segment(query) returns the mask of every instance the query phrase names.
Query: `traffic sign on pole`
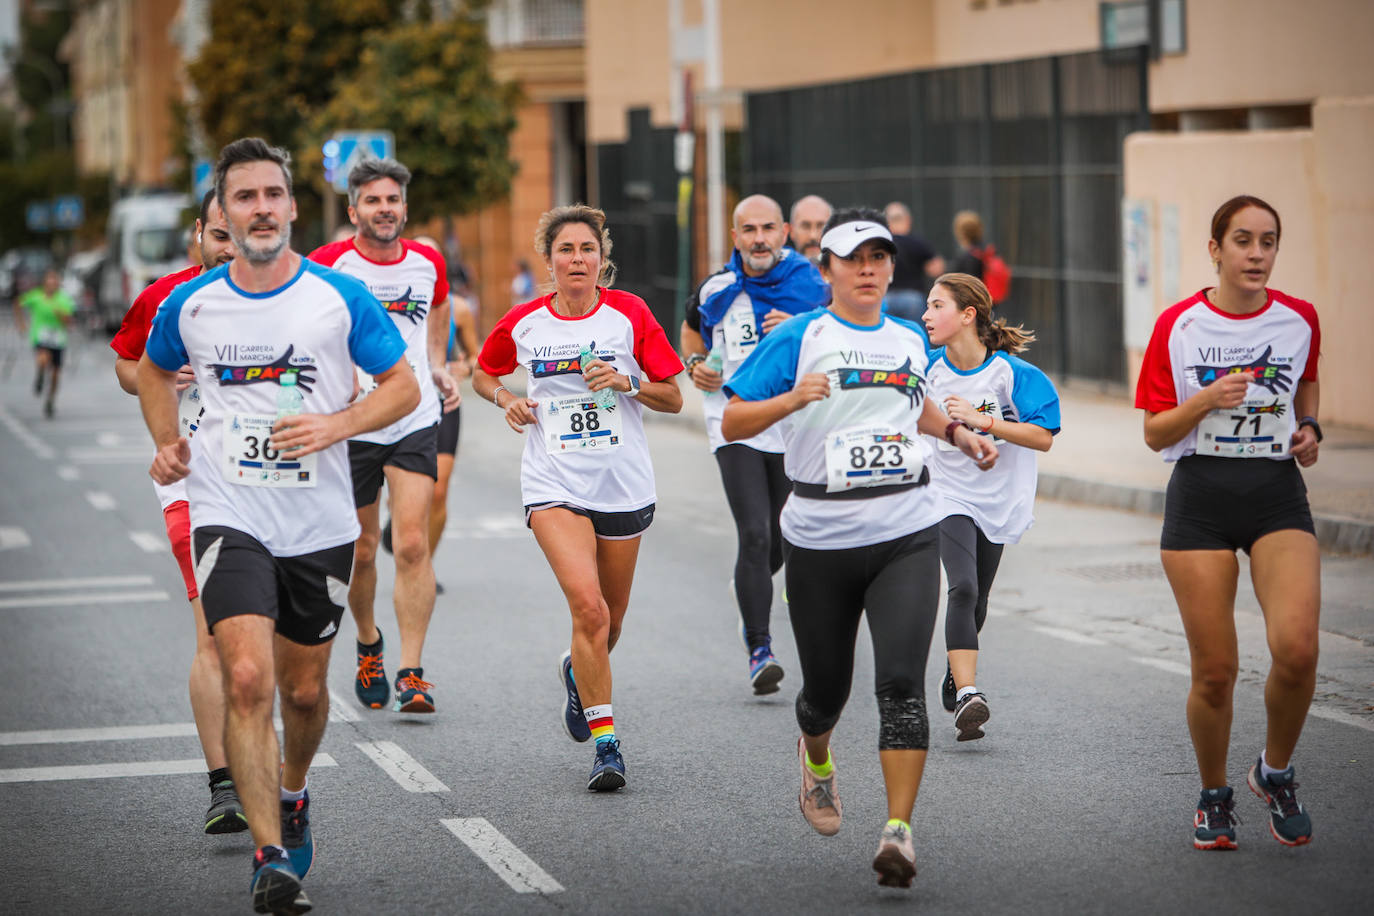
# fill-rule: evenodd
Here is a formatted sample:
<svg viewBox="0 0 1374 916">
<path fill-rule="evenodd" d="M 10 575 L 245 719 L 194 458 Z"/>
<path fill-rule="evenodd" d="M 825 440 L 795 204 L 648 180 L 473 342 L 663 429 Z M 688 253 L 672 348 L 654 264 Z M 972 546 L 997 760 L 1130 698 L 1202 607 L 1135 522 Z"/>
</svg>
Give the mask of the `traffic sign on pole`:
<svg viewBox="0 0 1374 916">
<path fill-rule="evenodd" d="M 35 232 L 49 232 L 52 228 L 52 209 L 49 201 L 32 201 L 26 206 L 25 213 L 26 225 L 29 230 Z"/>
<path fill-rule="evenodd" d="M 365 159 L 395 157 L 394 135 L 389 131 L 341 131 L 334 133 L 322 147 L 326 179 L 338 193 L 348 193 L 348 176 L 353 167 Z"/>
<path fill-rule="evenodd" d="M 84 220 L 84 202 L 82 197 L 78 195 L 66 195 L 54 199 L 51 206 L 52 216 L 52 224 L 55 229 L 69 230 L 78 228 Z"/>
</svg>

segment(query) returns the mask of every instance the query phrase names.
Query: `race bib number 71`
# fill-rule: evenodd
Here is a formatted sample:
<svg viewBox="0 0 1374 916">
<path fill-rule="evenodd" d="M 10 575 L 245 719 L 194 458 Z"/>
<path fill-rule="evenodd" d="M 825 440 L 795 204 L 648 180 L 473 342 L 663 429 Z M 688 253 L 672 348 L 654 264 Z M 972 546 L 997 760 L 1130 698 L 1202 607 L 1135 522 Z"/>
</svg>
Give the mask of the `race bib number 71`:
<svg viewBox="0 0 1374 916">
<path fill-rule="evenodd" d="M 1197 454 L 1232 458 L 1279 457 L 1288 455 L 1290 440 L 1287 414 L 1291 403 L 1286 397 L 1263 394 L 1250 396 L 1238 407 L 1217 409 L 1208 414 L 1198 426 Z"/>
</svg>

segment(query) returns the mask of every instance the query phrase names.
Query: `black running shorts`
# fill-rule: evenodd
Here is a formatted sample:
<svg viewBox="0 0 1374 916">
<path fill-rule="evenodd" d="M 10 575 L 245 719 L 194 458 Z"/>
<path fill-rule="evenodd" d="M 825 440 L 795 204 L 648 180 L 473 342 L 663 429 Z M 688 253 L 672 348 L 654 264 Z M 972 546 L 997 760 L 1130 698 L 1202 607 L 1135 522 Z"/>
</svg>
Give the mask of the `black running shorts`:
<svg viewBox="0 0 1374 916">
<path fill-rule="evenodd" d="M 307 554 L 289 557 L 274 557 L 258 540 L 239 530 L 221 526 L 209 526 L 195 529 L 192 534 L 196 565 L 196 578 L 208 628 L 212 634 L 217 623 L 230 617 L 251 614 L 268 617 L 276 621 L 276 632 L 295 643 L 308 646 L 327 643 L 334 637 L 347 604 L 348 585 L 351 577 L 354 547 L 353 542 Z"/>
<path fill-rule="evenodd" d="M 448 413 L 443 414 L 437 430 L 437 453 L 451 456 L 456 455 L 460 432 L 460 420 L 461 406 Z"/>
<path fill-rule="evenodd" d="M 1162 550 L 1245 550 L 1248 554 L 1256 539 L 1278 530 L 1294 529 L 1315 533 L 1305 485 L 1295 460 L 1247 459 L 1191 455 L 1177 461 L 1167 488 L 1161 543 Z"/>
<path fill-rule="evenodd" d="M 533 513 L 544 509 L 560 508 L 589 519 L 592 523 L 596 537 L 604 539 L 628 539 L 639 537 L 651 525 L 655 510 L 655 503 L 638 510 L 619 512 L 604 512 L 588 509 L 563 502 L 547 502 L 524 506 L 527 527 L 532 527 L 530 523 Z"/>
<path fill-rule="evenodd" d="M 437 481 L 437 424 L 410 434 L 393 443 L 383 445 L 356 440 L 349 440 L 349 453 L 356 508 L 362 508 L 371 505 L 377 501 L 384 478 L 384 468 L 388 466 L 426 475 Z"/>
</svg>

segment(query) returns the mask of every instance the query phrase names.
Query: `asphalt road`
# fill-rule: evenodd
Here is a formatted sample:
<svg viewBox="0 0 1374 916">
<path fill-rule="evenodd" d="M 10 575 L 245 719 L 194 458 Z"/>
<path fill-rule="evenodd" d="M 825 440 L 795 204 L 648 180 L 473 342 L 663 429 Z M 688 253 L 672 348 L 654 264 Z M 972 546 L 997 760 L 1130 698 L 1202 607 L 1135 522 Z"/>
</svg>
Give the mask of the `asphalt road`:
<svg viewBox="0 0 1374 916">
<path fill-rule="evenodd" d="M 753 698 L 728 590 L 734 539 L 715 469 L 699 430 L 675 421 L 651 424 L 660 510 L 644 543 L 631 611 L 614 657 L 616 714 L 630 785 L 608 796 L 584 790 L 592 752 L 562 734 L 556 660 L 568 641 L 567 608 L 519 514 L 519 439 L 492 408 L 470 395 L 450 507 L 450 529 L 437 558 L 440 595 L 425 657 L 439 712 L 424 718 L 363 709 L 352 699 L 352 625 L 346 616 L 329 677 L 336 704 L 310 784 L 317 856 L 306 887 L 319 913 L 946 913 L 1368 912 L 1374 858 L 1374 560 L 1325 558 L 1321 682 L 1295 763 L 1316 834 L 1311 846 L 1288 850 L 1269 837 L 1263 806 L 1244 789 L 1244 772 L 1262 744 L 1265 655 L 1261 616 L 1244 582 L 1237 615 L 1243 651 L 1230 768 L 1242 819 L 1238 852 L 1199 854 L 1189 840 L 1198 784 L 1183 715 L 1188 654 L 1157 556 L 1158 518 L 1044 502 L 1029 536 L 1006 554 L 984 635 L 980 682 L 993 711 L 986 740 L 958 745 L 938 698 L 940 637 L 927 676 L 933 745 L 914 821 L 919 874 L 911 892 L 877 888 L 869 864 L 884 819 L 870 648 L 861 630 L 854 693 L 834 739 L 846 823 L 836 838 L 816 836 L 798 814 L 793 699 L 799 682 L 784 604 L 774 607 L 775 649 L 788 675 L 774 698 Z M 109 352 L 94 344 L 74 354 L 54 421 L 43 421 L 25 352 L 0 363 L 0 614 L 5 702 L 0 707 L 0 898 L 12 913 L 248 913 L 249 839 L 200 833 L 207 793 L 184 685 L 194 642 L 190 617 L 146 471 L 150 447 L 134 400 L 116 389 Z M 378 610 L 384 633 L 396 634 L 386 598 Z"/>
</svg>

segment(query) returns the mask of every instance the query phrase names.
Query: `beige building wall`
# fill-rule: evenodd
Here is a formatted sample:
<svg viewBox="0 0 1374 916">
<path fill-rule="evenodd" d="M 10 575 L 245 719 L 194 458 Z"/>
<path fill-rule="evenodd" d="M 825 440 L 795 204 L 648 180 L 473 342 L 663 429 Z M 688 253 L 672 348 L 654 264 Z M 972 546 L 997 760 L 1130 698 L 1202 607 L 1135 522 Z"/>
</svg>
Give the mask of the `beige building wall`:
<svg viewBox="0 0 1374 916">
<path fill-rule="evenodd" d="M 1153 111 L 1243 107 L 1309 102 L 1321 96 L 1356 96 L 1374 93 L 1374 60 L 1369 53 L 1369 43 L 1374 34 L 1374 4 L 1366 0 L 1193 0 L 1187 3 L 1187 53 L 1162 57 L 1150 70 L 1150 106 Z"/>
<path fill-rule="evenodd" d="M 967 0 L 934 0 L 933 7 L 933 58 L 923 66 L 944 67 L 1072 53 L 1095 49 L 1099 46 L 1099 0 L 1017 0 L 1011 3 L 994 0 L 978 3 Z M 1201 0 L 1212 4 L 1220 0 Z"/>
<path fill-rule="evenodd" d="M 1374 236 L 1374 170 L 1369 169 L 1368 151 L 1374 148 L 1374 96 L 1351 100 L 1322 100 L 1315 108 L 1312 129 L 1241 132 L 1147 133 L 1133 135 L 1125 142 L 1125 197 L 1153 202 L 1155 215 L 1152 245 L 1156 315 L 1174 302 L 1165 301 L 1160 267 L 1171 254 L 1164 248 L 1175 243 L 1161 234 L 1158 214 L 1164 206 L 1178 207 L 1179 299 L 1215 282 L 1207 248 L 1212 213 L 1226 199 L 1242 192 L 1263 198 L 1277 209 L 1284 225 L 1280 251 L 1269 285 L 1316 304 L 1323 331 L 1321 369 L 1323 418 L 1374 429 L 1374 404 L 1363 393 L 1365 342 L 1374 338 L 1374 281 L 1363 265 Z M 1128 360 L 1130 382 L 1137 378 L 1142 352 L 1133 349 Z"/>
</svg>

